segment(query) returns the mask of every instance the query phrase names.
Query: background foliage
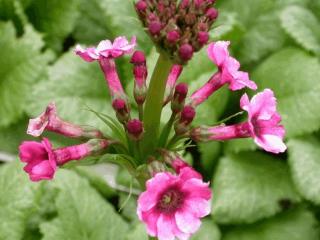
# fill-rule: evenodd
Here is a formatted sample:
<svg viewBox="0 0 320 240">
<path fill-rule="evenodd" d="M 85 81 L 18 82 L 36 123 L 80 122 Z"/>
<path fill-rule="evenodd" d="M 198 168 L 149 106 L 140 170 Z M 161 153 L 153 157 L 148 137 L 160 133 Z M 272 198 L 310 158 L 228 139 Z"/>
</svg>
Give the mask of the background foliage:
<svg viewBox="0 0 320 240">
<path fill-rule="evenodd" d="M 204 221 L 200 231 L 192 239 L 229 240 L 319 240 L 320 198 L 320 29 L 320 0 L 219 0 L 220 17 L 211 33 L 212 39 L 231 40 L 233 53 L 242 63 L 243 68 L 251 73 L 251 78 L 258 83 L 259 89 L 271 88 L 275 91 L 287 133 L 288 152 L 281 155 L 271 155 L 257 149 L 251 140 L 237 140 L 225 143 L 217 142 L 202 144 L 187 151 L 185 156 L 212 184 L 214 194 L 212 215 Z M 111 113 L 109 99 L 102 75 L 96 64 L 85 64 L 71 52 L 75 43 L 94 44 L 105 38 L 113 38 L 118 35 L 138 35 L 139 47 L 149 53 L 148 66 L 152 68 L 156 55 L 147 36 L 140 26 L 133 9 L 132 1 L 104 0 L 49 0 L 0 0 L 0 160 L 8 160 L 17 154 L 17 148 L 21 141 L 29 138 L 25 133 L 28 118 L 39 114 L 50 101 L 55 100 L 61 116 L 76 123 L 103 126 L 94 115 L 85 110 L 86 104 L 99 112 Z M 135 194 L 127 201 L 127 192 L 110 188 L 101 176 L 84 167 L 60 170 L 54 181 L 35 184 L 29 182 L 18 160 L 0 165 L 0 240 L 6 240 L 101 239 L 146 239 L 144 228 L 137 220 L 135 213 Z M 232 94 L 224 87 L 201 107 L 195 123 L 203 122 L 212 124 L 239 110 L 239 97 L 241 93 Z M 188 82 L 193 90 L 205 82 L 215 69 L 203 50 L 188 64 L 180 80 Z M 132 85 L 131 67 L 126 59 L 120 59 L 118 63 L 121 78 L 129 90 Z M 124 171 L 118 169 L 116 178 L 121 187 L 129 187 L 131 179 Z M 50 135 L 56 145 L 71 144 L 69 140 Z M 124 208 L 119 212 L 119 207 L 126 201 Z M 164 111 L 164 118 L 168 117 L 169 111 Z"/>
</svg>

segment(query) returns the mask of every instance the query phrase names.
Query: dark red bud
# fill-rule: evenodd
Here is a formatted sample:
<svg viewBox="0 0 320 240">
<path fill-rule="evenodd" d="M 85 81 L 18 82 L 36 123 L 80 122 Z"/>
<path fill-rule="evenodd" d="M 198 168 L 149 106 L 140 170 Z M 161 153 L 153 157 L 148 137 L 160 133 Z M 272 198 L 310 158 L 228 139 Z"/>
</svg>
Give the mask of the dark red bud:
<svg viewBox="0 0 320 240">
<path fill-rule="evenodd" d="M 206 15 L 210 20 L 215 20 L 218 16 L 218 12 L 215 8 L 211 8 L 207 10 Z"/>
<path fill-rule="evenodd" d="M 199 32 L 198 35 L 198 43 L 199 41 L 200 45 L 204 45 L 208 42 L 209 38 L 209 36 L 208 32 Z"/>
<path fill-rule="evenodd" d="M 187 61 L 191 59 L 193 56 L 194 50 L 193 52 L 193 47 L 189 44 L 184 44 L 180 47 L 179 51 L 179 55 L 183 61 Z"/>
<path fill-rule="evenodd" d="M 147 8 L 147 3 L 143 0 L 141 0 L 137 2 L 135 6 L 136 6 L 136 9 L 140 12 L 144 12 Z"/>
<path fill-rule="evenodd" d="M 181 114 L 180 122 L 183 123 L 188 124 L 192 122 L 194 118 L 196 113 L 194 108 L 193 107 L 188 105 L 189 106 L 185 106 L 182 111 Z"/>
<path fill-rule="evenodd" d="M 130 62 L 133 64 L 137 65 L 141 64 L 145 64 L 146 63 L 146 59 L 145 55 L 143 51 L 135 51 L 134 54 L 133 54 Z"/>
<path fill-rule="evenodd" d="M 125 110 L 126 106 L 126 101 L 122 99 L 117 99 L 113 100 L 112 104 L 113 108 L 117 111 L 120 111 Z"/>
<path fill-rule="evenodd" d="M 162 28 L 162 26 L 161 22 L 157 21 L 152 21 L 149 25 L 149 30 L 152 35 L 158 35 L 160 32 Z"/>
<path fill-rule="evenodd" d="M 131 119 L 133 120 L 129 120 L 127 124 L 127 130 L 129 134 L 133 139 L 138 140 L 140 139 L 144 130 L 143 125 L 143 124 L 140 120 L 136 119 Z"/>
<path fill-rule="evenodd" d="M 188 85 L 185 83 L 178 83 L 180 84 L 176 85 L 175 90 L 175 95 L 179 95 L 179 97 L 185 98 L 187 96 L 188 90 Z"/>
<path fill-rule="evenodd" d="M 167 41 L 172 44 L 176 43 L 179 39 L 180 37 L 180 33 L 176 30 L 174 30 L 167 33 Z"/>
</svg>

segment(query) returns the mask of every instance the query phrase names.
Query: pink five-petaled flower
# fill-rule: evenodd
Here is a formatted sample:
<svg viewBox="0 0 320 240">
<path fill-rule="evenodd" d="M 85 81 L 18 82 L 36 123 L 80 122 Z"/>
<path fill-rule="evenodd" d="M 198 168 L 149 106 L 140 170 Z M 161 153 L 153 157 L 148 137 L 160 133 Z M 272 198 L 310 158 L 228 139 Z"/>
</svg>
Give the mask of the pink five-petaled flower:
<svg viewBox="0 0 320 240">
<path fill-rule="evenodd" d="M 279 124 L 281 120 L 281 117 L 277 111 L 276 108 L 277 103 L 273 91 L 269 89 L 265 89 L 264 91 L 255 95 L 250 102 L 247 95 L 245 94 L 241 97 L 240 104 L 242 109 L 248 112 L 249 119 L 248 120 L 249 125 L 251 134 L 255 141 L 257 145 L 270 152 L 277 153 L 284 152 L 287 148 L 283 141 L 285 134 L 285 130 L 283 126 Z"/>
<path fill-rule="evenodd" d="M 28 173 L 31 180 L 34 181 L 47 180 L 52 179 L 55 173 L 57 166 L 56 160 L 55 156 L 53 152 L 52 146 L 48 139 L 44 138 L 41 143 L 33 141 L 27 141 L 22 143 L 19 147 L 19 156 L 22 162 L 28 163 L 24 168 L 24 171 Z"/>
<path fill-rule="evenodd" d="M 250 101 L 246 94 L 243 95 L 240 101 L 241 108 L 249 113 L 248 122 L 245 122 L 229 126 L 224 126 L 224 125 L 212 127 L 205 127 L 205 126 L 193 129 L 191 135 L 194 140 L 206 141 L 215 140 L 225 140 L 237 138 L 243 138 L 252 137 L 257 145 L 269 152 L 276 153 L 284 152 L 286 149 L 286 145 L 282 142 L 285 134 L 285 130 L 283 126 L 279 125 L 281 118 L 276 109 L 276 99 L 273 93 L 270 89 L 265 89 L 264 91 L 255 95 Z"/>
<path fill-rule="evenodd" d="M 68 137 L 75 138 L 85 137 L 86 138 L 98 138 L 102 137 L 102 133 L 98 130 L 88 127 L 82 127 L 62 120 L 58 117 L 55 103 L 51 102 L 47 107 L 45 111 L 36 118 L 29 120 L 29 126 L 28 124 L 27 134 L 31 135 L 35 137 L 39 137 L 43 132 L 45 130 L 46 130 L 58 133 Z"/>
<path fill-rule="evenodd" d="M 93 139 L 83 144 L 66 147 L 55 149 L 53 149 L 51 144 L 48 139 L 44 138 L 41 143 L 33 141 L 26 141 L 22 143 L 19 147 L 19 156 L 22 162 L 28 163 L 23 169 L 29 174 L 31 181 L 48 180 L 53 179 L 57 166 L 60 166 L 70 161 L 74 160 L 78 160 L 86 157 L 104 149 L 108 147 L 110 143 L 110 140 L 100 139 Z"/>
<path fill-rule="evenodd" d="M 138 200 L 138 205 L 137 212 L 140 219 L 142 221 L 146 224 L 148 234 L 161 240 L 174 240 L 176 236 L 179 239 L 189 239 L 190 236 L 198 230 L 201 224 L 200 218 L 204 217 L 210 213 L 211 205 L 211 191 L 208 183 L 204 183 L 199 173 L 198 173 L 189 167 L 185 167 L 180 170 L 178 175 L 174 175 L 169 172 L 164 172 L 158 173 L 152 178 L 147 181 L 146 186 L 146 191 L 141 194 Z"/>
<path fill-rule="evenodd" d="M 246 87 L 256 90 L 257 86 L 254 82 L 250 80 L 247 72 L 239 71 L 240 64 L 237 60 L 230 56 L 228 49 L 230 42 L 228 41 L 220 41 L 213 43 L 209 44 L 208 51 L 208 55 L 211 60 L 217 65 L 219 71 L 212 76 L 206 84 L 192 94 L 191 99 L 193 105 L 196 106 L 203 102 L 217 90 L 223 86 L 223 85 L 228 84 L 230 90 L 234 91 L 239 90 Z"/>
</svg>

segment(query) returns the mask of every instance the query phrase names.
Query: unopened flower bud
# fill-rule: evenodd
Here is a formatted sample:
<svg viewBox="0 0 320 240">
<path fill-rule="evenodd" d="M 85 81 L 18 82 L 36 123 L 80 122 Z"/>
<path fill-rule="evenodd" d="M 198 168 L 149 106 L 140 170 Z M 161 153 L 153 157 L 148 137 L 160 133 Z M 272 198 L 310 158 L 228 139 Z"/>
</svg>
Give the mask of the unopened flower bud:
<svg viewBox="0 0 320 240">
<path fill-rule="evenodd" d="M 147 73 L 146 60 L 144 53 L 141 51 L 136 51 L 133 55 L 131 59 L 131 63 L 134 64 L 133 73 L 135 78 L 134 95 L 136 101 L 138 105 L 142 105 L 144 102 L 146 97 L 147 91 L 146 81 L 148 72 Z"/>
<path fill-rule="evenodd" d="M 182 60 L 186 62 L 190 60 L 193 56 L 194 50 L 193 52 L 193 47 L 189 44 L 184 44 L 180 47 L 179 51 L 179 55 Z"/>
<path fill-rule="evenodd" d="M 171 103 L 171 108 L 173 112 L 177 113 L 181 111 L 184 106 L 185 99 L 187 95 L 188 91 L 188 85 L 185 83 L 178 83 L 180 84 L 176 85 L 174 94 L 173 99 Z"/>
<path fill-rule="evenodd" d="M 209 36 L 208 32 L 202 31 L 198 33 L 198 41 L 200 45 L 204 45 L 207 44 L 208 40 L 209 40 Z"/>
<path fill-rule="evenodd" d="M 190 126 L 190 124 L 193 120 L 196 114 L 195 110 L 192 106 L 188 105 L 184 107 L 180 115 L 180 119 L 179 120 L 175 125 L 175 131 L 177 135 L 181 135 L 185 133 L 189 130 Z"/>
<path fill-rule="evenodd" d="M 152 159 L 148 159 L 148 162 L 150 162 L 148 165 L 148 170 L 150 175 L 153 176 L 160 172 L 162 172 L 166 171 L 166 169 L 165 164 L 159 161 L 154 159 L 155 158 L 150 158 Z"/>
<path fill-rule="evenodd" d="M 147 8 L 147 2 L 146 4 L 145 0 L 141 0 L 137 2 L 135 6 L 136 6 L 136 9 L 140 12 L 145 12 Z"/>
<path fill-rule="evenodd" d="M 214 8 L 209 8 L 206 13 L 206 16 L 211 20 L 215 20 L 218 16 L 218 11 Z"/>
<path fill-rule="evenodd" d="M 148 30 L 149 28 L 150 33 L 153 35 L 158 35 L 160 32 L 162 28 L 162 26 L 161 22 L 157 21 L 152 21 L 149 25 Z"/>
<path fill-rule="evenodd" d="M 190 0 L 182 0 L 179 6 L 181 9 L 184 9 L 188 7 L 189 5 Z"/>
<path fill-rule="evenodd" d="M 116 112 L 116 115 L 118 119 L 121 123 L 123 123 L 127 122 L 130 117 L 129 115 L 130 111 L 127 101 L 123 99 L 119 98 L 114 100 L 113 99 L 112 106 Z"/>
<path fill-rule="evenodd" d="M 142 138 L 144 130 L 143 125 L 143 124 L 140 120 L 136 119 L 131 119 L 133 120 L 129 120 L 126 127 L 127 127 L 128 134 L 130 137 L 132 139 L 136 141 L 140 140 Z"/>
<path fill-rule="evenodd" d="M 175 44 L 180 38 L 180 33 L 176 30 L 174 30 L 167 33 L 167 41 L 171 44 Z"/>
</svg>

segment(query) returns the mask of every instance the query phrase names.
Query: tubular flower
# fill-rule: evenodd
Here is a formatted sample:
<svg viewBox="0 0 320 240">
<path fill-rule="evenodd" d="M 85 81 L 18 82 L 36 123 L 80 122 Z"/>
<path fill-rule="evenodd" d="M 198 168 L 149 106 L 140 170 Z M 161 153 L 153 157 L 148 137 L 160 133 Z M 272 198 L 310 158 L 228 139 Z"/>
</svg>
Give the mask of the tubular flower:
<svg viewBox="0 0 320 240">
<path fill-rule="evenodd" d="M 146 64 L 146 59 L 144 53 L 141 51 L 135 51 L 133 55 L 132 54 L 131 62 L 134 66 L 133 68 L 133 72 L 135 80 L 134 89 L 134 97 L 138 105 L 142 105 L 144 103 L 146 96 L 147 92 L 146 79 L 147 81 L 148 72 Z"/>
<path fill-rule="evenodd" d="M 89 138 L 98 138 L 102 137 L 102 133 L 98 130 L 88 127 L 84 127 L 73 124 L 62 120 L 58 117 L 56 108 L 55 103 L 51 102 L 47 107 L 45 111 L 36 118 L 29 120 L 29 126 L 28 124 L 27 134 L 31 135 L 35 137 L 39 137 L 43 132 L 45 130 L 55 132 L 63 135 L 67 137 L 76 138 L 82 138 L 80 137 Z"/>
<path fill-rule="evenodd" d="M 86 157 L 102 150 L 108 147 L 110 143 L 108 140 L 96 139 L 91 140 L 86 143 L 78 145 L 66 147 L 55 149 L 52 148 L 52 145 L 48 139 L 44 138 L 41 142 L 30 141 L 26 141 L 22 143 L 19 147 L 19 156 L 21 161 L 28 164 L 24 167 L 24 171 L 28 173 L 31 181 L 49 180 L 53 179 L 55 173 L 58 165 L 60 166 L 72 160 L 77 160 L 82 159 Z"/>
<path fill-rule="evenodd" d="M 141 194 L 138 200 L 138 205 L 137 212 L 140 219 L 142 221 L 146 224 L 148 234 L 161 240 L 174 240 L 176 236 L 179 239 L 187 239 L 198 230 L 201 224 L 200 219 L 206 216 L 210 213 L 211 193 L 208 183 L 204 183 L 198 173 L 189 167 L 183 167 L 178 175 L 176 175 L 166 172 L 157 173 L 154 177 L 148 180 L 146 184 L 146 191 Z"/>
<path fill-rule="evenodd" d="M 202 103 L 216 91 L 226 84 L 228 84 L 230 90 L 234 91 L 242 89 L 246 87 L 254 90 L 258 89 L 255 83 L 249 79 L 249 74 L 245 72 L 239 71 L 240 63 L 235 59 L 229 55 L 228 47 L 230 43 L 229 41 L 219 41 L 214 43 L 209 44 L 208 50 L 208 54 L 209 58 L 213 61 L 218 68 L 219 71 L 212 76 L 206 84 L 192 94 L 191 99 L 192 105 L 196 106 Z"/>
<path fill-rule="evenodd" d="M 269 152 L 276 153 L 284 152 L 286 150 L 286 146 L 283 142 L 285 131 L 283 126 L 279 125 L 281 118 L 276 109 L 276 99 L 273 93 L 270 89 L 265 89 L 264 91 L 254 96 L 250 101 L 246 94 L 243 95 L 240 101 L 241 108 L 248 112 L 248 121 L 246 122 L 230 126 L 200 127 L 193 129 L 191 133 L 193 139 L 199 141 L 222 140 L 227 140 L 237 138 L 243 138 L 252 137 L 257 145 Z"/>
<path fill-rule="evenodd" d="M 109 40 L 104 40 L 100 42 L 96 48 L 90 48 L 84 49 L 79 45 L 76 46 L 75 53 L 87 62 L 91 62 L 96 60 L 99 61 L 100 67 L 103 72 L 109 88 L 110 94 L 113 100 L 113 102 L 120 99 L 124 101 L 126 106 L 125 108 L 129 111 L 130 107 L 128 101 L 117 72 L 116 65 L 114 59 L 122 56 L 126 54 L 131 54 L 135 48 L 136 42 L 136 37 L 132 38 L 130 44 L 125 37 L 117 37 L 113 43 Z M 129 119 L 129 115 L 127 113 L 124 115 L 115 108 L 114 108 L 117 113 L 117 115 L 123 123 Z"/>
</svg>

